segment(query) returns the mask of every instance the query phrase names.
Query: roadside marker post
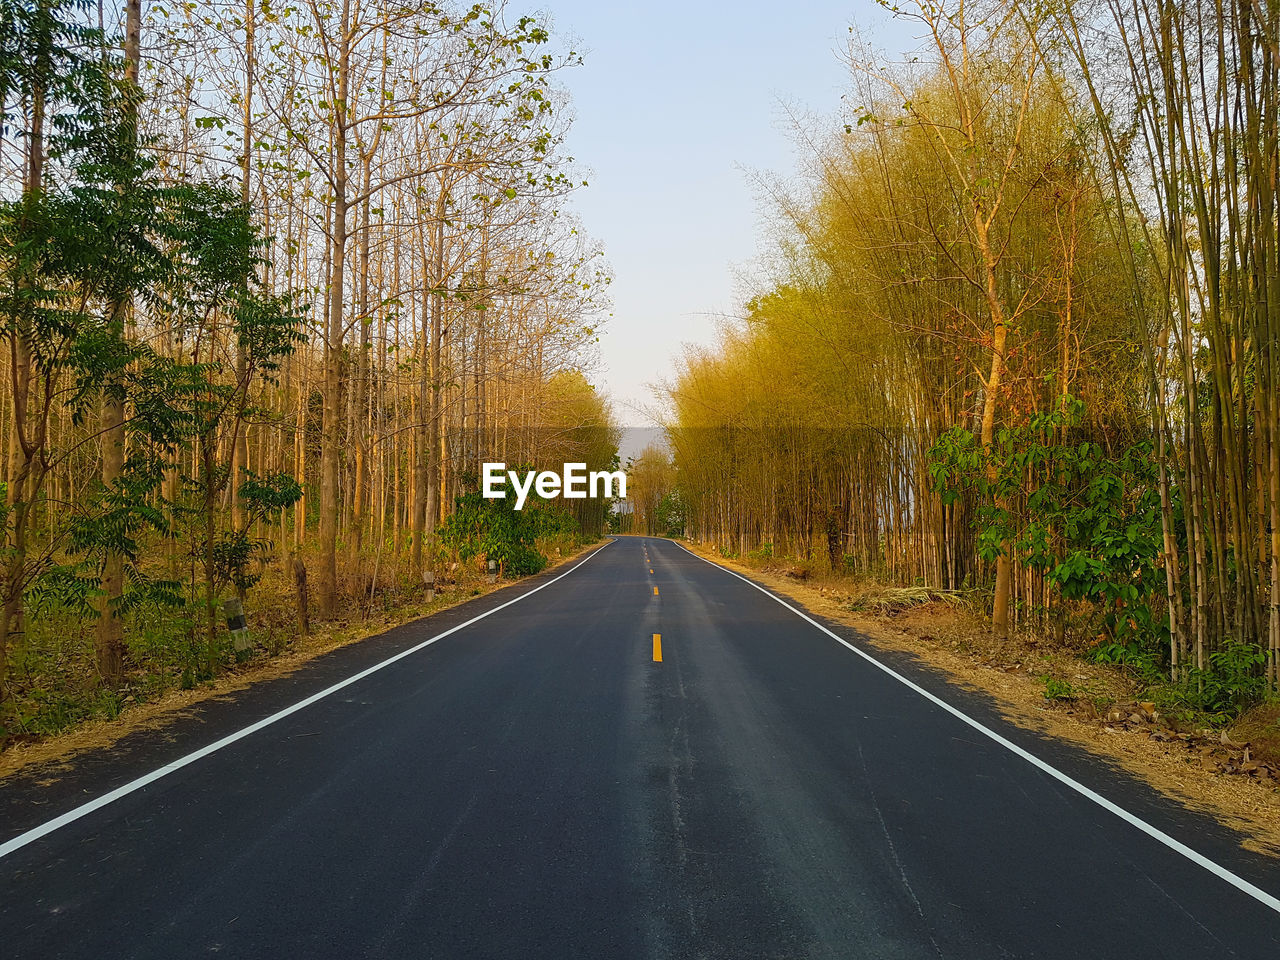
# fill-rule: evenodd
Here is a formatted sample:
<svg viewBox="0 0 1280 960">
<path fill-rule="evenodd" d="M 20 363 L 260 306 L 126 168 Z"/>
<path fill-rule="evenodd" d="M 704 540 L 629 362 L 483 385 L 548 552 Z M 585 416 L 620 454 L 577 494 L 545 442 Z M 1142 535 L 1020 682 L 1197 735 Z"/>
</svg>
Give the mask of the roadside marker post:
<svg viewBox="0 0 1280 960">
<path fill-rule="evenodd" d="M 227 626 L 232 639 L 234 654 L 237 661 L 247 660 L 251 654 L 251 640 L 242 602 L 238 596 L 229 598 L 223 602 L 223 611 Z"/>
</svg>

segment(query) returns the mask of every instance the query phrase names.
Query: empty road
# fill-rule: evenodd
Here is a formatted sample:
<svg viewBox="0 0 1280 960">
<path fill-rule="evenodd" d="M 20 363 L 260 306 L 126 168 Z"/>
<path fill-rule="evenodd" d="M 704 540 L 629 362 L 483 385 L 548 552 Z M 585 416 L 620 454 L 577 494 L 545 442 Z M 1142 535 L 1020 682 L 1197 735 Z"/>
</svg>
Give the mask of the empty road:
<svg viewBox="0 0 1280 960">
<path fill-rule="evenodd" d="M 323 658 L 290 677 L 202 707 L 193 718 L 84 759 L 47 788 L 16 776 L 0 792 L 0 958 L 178 958 L 202 956 L 308 958 L 839 958 L 1065 958 L 1280 958 L 1280 866 L 1240 848 L 1237 837 L 1082 753 L 1006 724 L 985 701 L 908 662 L 866 649 L 893 674 L 760 589 L 662 539 L 618 538 L 576 564 Z"/>
</svg>

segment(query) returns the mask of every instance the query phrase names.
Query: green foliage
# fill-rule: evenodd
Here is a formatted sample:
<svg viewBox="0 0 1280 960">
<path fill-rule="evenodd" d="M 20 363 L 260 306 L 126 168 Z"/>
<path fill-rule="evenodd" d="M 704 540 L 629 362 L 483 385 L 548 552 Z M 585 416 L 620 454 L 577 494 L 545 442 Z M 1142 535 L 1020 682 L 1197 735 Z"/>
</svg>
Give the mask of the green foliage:
<svg viewBox="0 0 1280 960">
<path fill-rule="evenodd" d="M 220 591 L 230 583 L 243 593 L 257 582 L 249 563 L 271 548 L 269 541 L 247 535 L 254 522 L 273 519 L 302 496 L 299 482 L 285 473 L 262 478 L 246 471 L 238 490 L 245 517 L 235 530 L 226 526 L 219 507 L 210 511 L 232 478 L 226 461 L 230 435 L 244 429 L 252 387 L 273 377 L 302 338 L 303 317 L 290 296 L 276 296 L 260 291 L 256 277 L 262 240 L 237 198 L 222 188 L 197 183 L 171 187 L 149 186 L 143 177 L 132 189 L 149 200 L 145 219 L 134 226 L 139 234 L 126 245 L 150 250 L 150 271 L 130 274 L 133 287 L 112 292 L 143 297 L 170 318 L 177 336 L 190 338 L 197 350 L 174 357 L 157 354 L 146 344 L 129 342 L 115 323 L 84 323 L 72 339 L 65 359 L 78 384 L 72 406 L 79 421 L 92 414 L 104 389 L 115 391 L 132 409 L 127 425 L 130 454 L 122 474 L 110 489 L 101 489 L 69 520 L 70 548 L 77 553 L 102 559 L 111 554 L 125 559 L 127 592 L 118 604 L 175 603 L 178 593 L 175 581 L 149 579 L 138 570 L 140 535 L 149 531 L 164 537 L 182 536 L 202 571 L 206 604 L 212 605 Z M 171 503 L 156 494 L 167 470 L 179 470 L 180 497 Z M 228 319 L 236 353 L 217 350 L 220 317 Z M 185 452 L 193 446 L 201 453 L 195 471 Z"/>
<path fill-rule="evenodd" d="M 102 32 L 87 25 L 93 6 L 88 0 L 0 0 L 0 80 L 7 94 L 0 102 L 0 124 L 21 139 L 30 134 L 20 126 L 29 116 L 23 108 L 39 89 L 46 98 L 48 150 L 56 157 L 84 148 L 87 141 L 97 140 L 104 123 L 103 107 L 136 98 L 137 92 L 124 83 L 118 57 L 112 56 Z"/>
<path fill-rule="evenodd" d="M 486 499 L 477 488 L 456 497 L 454 511 L 437 530 L 443 548 L 465 562 L 478 557 L 497 560 L 503 574 L 520 576 L 540 572 L 548 560 L 536 547 L 537 540 L 573 536 L 577 531 L 576 521 L 564 511 L 533 495 L 528 498 L 522 510 L 516 511 L 513 497 Z M 477 478 L 470 476 L 463 481 L 474 487 Z M 518 467 L 517 472 L 524 472 L 528 467 Z"/>
<path fill-rule="evenodd" d="M 1266 652 L 1255 644 L 1229 640 L 1210 654 L 1203 670 L 1185 662 L 1174 680 L 1168 680 L 1168 635 L 1157 476 L 1150 445 L 1144 441 L 1110 457 L 1094 442 L 1070 442 L 1065 436 L 1080 422 L 1083 406 L 1069 399 L 1063 412 L 1039 415 L 1024 428 L 1001 430 L 988 455 L 970 432 L 953 428 L 931 450 L 931 473 L 935 488 L 948 503 L 964 495 L 975 496 L 979 551 L 990 561 L 1003 549 L 1015 549 L 1025 563 L 1041 571 L 1063 599 L 1092 610 L 1093 631 L 1100 629 L 1105 638 L 1090 650 L 1092 660 L 1124 666 L 1153 689 L 1166 711 L 1224 723 L 1266 694 Z M 1046 697 L 1062 696 L 1062 690 L 1050 691 L 1046 680 Z"/>
<path fill-rule="evenodd" d="M 658 527 L 667 537 L 680 538 L 684 536 L 687 513 L 687 509 L 681 494 L 678 488 L 674 488 L 663 496 L 656 509 L 656 518 Z"/>
<path fill-rule="evenodd" d="M 37 706 L 19 717 L 18 728 L 29 731 L 45 717 L 51 728 L 117 708 L 95 699 L 94 621 L 123 561 L 123 594 L 110 601 L 124 628 L 126 674 L 111 666 L 108 681 L 138 684 L 160 675 L 191 686 L 218 672 L 223 641 L 217 607 L 227 589 L 260 589 L 271 542 L 261 537 L 302 494 L 298 480 L 286 474 L 260 476 L 235 465 L 248 431 L 279 424 L 278 393 L 268 390 L 307 331 L 298 302 L 274 289 L 291 286 L 301 302 L 319 297 L 313 270 L 264 261 L 270 246 L 258 224 L 285 220 L 251 211 L 227 185 L 228 112 L 240 96 L 203 98 L 194 121 L 193 164 L 163 165 L 137 121 L 143 95 L 119 56 L 120 38 L 92 28 L 103 12 L 89 0 L 0 0 L 0 128 L 22 148 L 10 159 L 15 182 L 0 194 L 0 326 L 13 366 L 7 418 L 19 465 L 7 471 L 14 503 L 0 495 L 0 589 L 8 620 L 0 634 L 0 695 Z M 438 187 L 453 223 L 473 225 L 471 207 L 558 195 L 572 183 L 558 163 L 563 131 L 550 78 L 563 59 L 549 52 L 550 33 L 534 18 L 509 19 L 481 5 L 444 8 L 373 10 L 381 39 L 354 46 L 383 57 L 382 92 L 363 114 L 342 118 L 354 130 L 385 130 L 435 115 L 419 127 L 475 161 L 482 142 L 506 144 L 501 162 L 465 163 L 466 176 Z M 484 514 L 459 542 L 463 552 L 491 556 L 517 575 L 542 569 L 549 546 L 603 526 L 610 503 L 594 500 L 564 505 L 578 523 L 537 503 L 518 517 Z M 564 369 L 545 378 L 536 375 L 556 461 L 585 461 L 591 470 L 616 465 L 617 434 L 607 404 L 580 372 Z M 526 275 L 488 280 L 494 291 L 458 307 L 493 311 L 493 298 L 523 296 L 545 276 L 585 306 L 597 296 L 587 269 L 600 254 L 562 248 L 553 229 L 546 250 L 530 248 Z M 316 131 L 289 125 L 304 113 L 335 123 L 340 105 L 305 85 L 288 91 L 279 139 L 259 123 L 253 149 L 266 168 L 297 177 L 309 202 L 331 203 L 305 186 L 316 170 L 297 167 L 294 147 Z M 313 38 L 338 25 L 331 9 L 260 9 L 259 30 L 294 29 Z M 594 337 L 589 317 L 561 308 L 545 337 L 573 349 Z M 310 460 L 338 436 L 318 408 L 299 433 Z M 379 191 L 423 190 L 399 174 L 366 185 L 366 214 Z M 258 33 L 263 77 L 290 53 Z M 280 244 L 294 256 L 324 232 L 316 226 Z M 205 18 L 186 24 L 204 36 L 243 23 Z M 118 479 L 114 455 L 98 464 L 99 452 L 120 447 L 126 459 Z M 415 175 L 434 183 L 436 167 L 425 160 Z M 9 728 L 8 703 L 0 703 L 0 740 Z M 464 123 L 458 103 L 484 108 Z M 424 81 L 421 63 L 445 64 Z M 356 382 L 346 356 L 340 379 Z M 440 279 L 465 301 L 453 276 Z M 2 672 L 9 664 L 16 670 L 12 689 Z M 375 323 L 375 309 L 358 320 L 367 328 Z M 393 387 L 377 400 L 399 402 Z M 370 208 L 381 222 L 389 205 Z M 389 574 L 374 561 L 374 580 Z M 203 170 L 218 181 L 197 182 Z"/>
<path fill-rule="evenodd" d="M 84 618 L 91 618 L 97 615 L 91 601 L 98 588 L 96 571 L 90 570 L 84 561 L 74 563 L 52 564 L 28 588 L 25 595 L 27 616 L 41 618 L 65 611 Z"/>
<path fill-rule="evenodd" d="M 1158 690 L 1157 697 L 1166 713 L 1219 725 L 1232 722 L 1246 709 L 1264 698 L 1269 690 L 1265 674 L 1266 652 L 1254 644 L 1230 640 L 1209 655 L 1206 668 L 1202 670 L 1190 664 L 1181 679 Z"/>
<path fill-rule="evenodd" d="M 250 520 L 275 520 L 281 511 L 294 505 L 302 496 L 302 487 L 292 475 L 281 472 L 262 477 L 250 470 L 244 469 L 245 478 L 238 490 L 243 508 L 250 513 Z"/>
<path fill-rule="evenodd" d="M 59 733 L 78 723 L 91 719 L 112 719 L 118 716 L 124 704 L 124 698 L 120 692 L 102 686 L 86 694 L 37 685 L 28 690 L 14 717 L 15 727 L 29 734 L 50 735 Z"/>
<path fill-rule="evenodd" d="M 935 491 L 949 504 L 968 494 L 977 500 L 975 518 L 978 554 L 991 563 L 1002 551 L 1013 550 L 1031 567 L 1039 569 L 1065 600 L 1084 602 L 1095 611 L 1107 636 L 1151 650 L 1163 644 L 1168 633 L 1162 602 L 1161 535 L 1157 478 L 1149 444 L 1139 442 L 1116 456 L 1107 456 L 1098 444 L 1065 439 L 1083 417 L 1083 403 L 1067 397 L 1063 410 L 1037 415 L 1025 427 L 1000 429 L 989 452 L 967 430 L 957 427 L 944 434 L 930 451 L 930 472 Z"/>
<path fill-rule="evenodd" d="M 1071 700 L 1075 698 L 1076 692 L 1074 688 L 1069 682 L 1061 680 L 1050 675 L 1044 675 L 1040 679 L 1044 686 L 1044 698 L 1048 700 Z"/>
<path fill-rule="evenodd" d="M 541 436 L 537 447 L 540 464 L 549 469 L 558 469 L 563 462 L 584 462 L 587 472 L 619 470 L 618 451 L 619 434 L 605 401 L 580 371 L 559 371 L 549 379 L 545 388 L 543 423 L 552 427 Z M 593 538 L 602 534 L 607 526 L 615 526 L 619 518 L 613 511 L 616 498 L 589 497 L 577 499 L 562 499 L 558 507 L 572 516 L 583 536 Z"/>
<path fill-rule="evenodd" d="M 668 451 L 660 445 L 650 444 L 637 456 L 628 460 L 625 470 L 627 475 L 627 497 L 630 507 L 630 532 L 649 536 L 677 535 L 683 530 L 685 513 L 684 503 L 679 494 L 675 492 L 675 470 Z"/>
<path fill-rule="evenodd" d="M 138 95 L 100 34 L 77 23 L 90 6 L 82 2 L 16 3 L 0 0 L 0 62 L 6 90 L 44 93 L 53 130 L 43 145 L 51 162 L 42 189 L 0 202 L 0 324 L 30 353 L 35 384 L 69 383 L 64 401 L 77 428 L 90 423 L 108 396 L 128 408 L 125 471 L 109 488 L 92 488 L 51 524 L 49 549 L 37 560 L 20 564 L 25 581 L 7 586 L 37 605 L 55 602 L 88 612 L 96 590 L 96 573 L 85 560 L 124 559 L 126 593 L 115 602 L 119 609 L 178 600 L 177 583 L 144 575 L 138 567 L 143 535 L 173 536 L 187 531 L 200 503 L 214 502 L 230 478 L 226 465 L 206 455 L 194 475 L 182 474 L 192 502 L 169 503 L 157 494 L 166 471 L 189 463 L 192 444 L 208 452 L 229 449 L 225 434 L 242 429 L 252 385 L 272 378 L 303 336 L 302 317 L 290 298 L 263 292 L 258 280 L 265 243 L 248 209 L 224 186 L 199 182 L 171 183 L 160 175 L 153 155 L 132 121 Z M 246 563 L 264 545 L 245 536 L 248 525 L 296 501 L 300 488 L 290 477 L 248 478 L 241 489 L 249 523 L 230 531 L 205 509 L 202 532 L 188 540 L 205 555 L 208 602 L 221 583 L 251 584 Z M 169 357 L 127 334 L 122 306 L 135 301 L 168 321 L 175 336 L 194 344 Z M 23 494 L 26 503 L 38 502 L 44 472 L 35 472 Z M 36 423 L 53 413 L 49 397 L 28 416 Z M 58 547 L 65 547 L 70 562 L 57 562 Z"/>
<path fill-rule="evenodd" d="M 1160 683 L 1163 679 L 1163 669 L 1162 650 L 1149 638 L 1131 636 L 1124 640 L 1109 640 L 1099 643 L 1089 651 L 1088 658 L 1096 662 L 1123 667 L 1146 684 Z"/>
</svg>

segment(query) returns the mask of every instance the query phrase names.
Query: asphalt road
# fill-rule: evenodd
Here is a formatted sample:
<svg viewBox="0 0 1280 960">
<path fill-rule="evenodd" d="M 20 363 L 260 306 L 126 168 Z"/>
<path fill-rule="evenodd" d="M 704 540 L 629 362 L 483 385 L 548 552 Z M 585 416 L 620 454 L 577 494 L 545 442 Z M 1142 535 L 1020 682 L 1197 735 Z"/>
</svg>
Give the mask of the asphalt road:
<svg viewBox="0 0 1280 960">
<path fill-rule="evenodd" d="M 10 842 L 0 862 L 0 958 L 181 958 L 202 956 L 308 958 L 924 958 L 1280 958 L 1280 864 L 1240 849 L 1237 837 L 1085 755 L 1004 724 L 987 703 L 914 665 L 874 655 L 921 689 L 883 670 L 757 588 L 664 540 L 620 538 L 565 575 L 560 571 L 327 657 L 291 678 L 209 706 L 165 733 L 85 759 L 47 788 L 23 777 L 0 786 L 0 843 L 124 785 L 117 798 L 30 841 Z M 395 655 L 402 658 L 187 763 L 182 758 Z"/>
</svg>

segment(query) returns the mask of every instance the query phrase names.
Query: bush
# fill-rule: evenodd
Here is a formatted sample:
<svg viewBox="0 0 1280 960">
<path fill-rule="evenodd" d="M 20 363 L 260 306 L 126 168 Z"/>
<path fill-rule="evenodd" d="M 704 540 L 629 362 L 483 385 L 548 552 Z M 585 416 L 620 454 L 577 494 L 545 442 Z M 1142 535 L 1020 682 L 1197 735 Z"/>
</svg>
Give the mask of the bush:
<svg viewBox="0 0 1280 960">
<path fill-rule="evenodd" d="M 1164 676 L 1161 653 L 1142 638 L 1131 638 L 1125 641 L 1111 641 L 1102 643 L 1094 647 L 1088 652 L 1087 657 L 1094 662 L 1124 667 L 1140 680 L 1148 684 L 1159 682 Z"/>
<path fill-rule="evenodd" d="M 438 529 L 442 548 L 465 562 L 477 557 L 497 561 L 503 573 L 517 576 L 537 573 L 546 567 L 547 559 L 536 547 L 538 540 L 566 542 L 578 533 L 577 522 L 561 509 L 551 507 L 547 502 L 531 496 L 520 511 L 514 509 L 514 498 L 485 499 L 477 488 L 455 498 L 456 509 Z"/>
<path fill-rule="evenodd" d="M 1076 696 L 1076 692 L 1069 682 L 1061 680 L 1050 675 L 1044 675 L 1039 677 L 1045 688 L 1043 695 L 1046 700 L 1073 700 Z"/>
<path fill-rule="evenodd" d="M 1083 404 L 1067 396 L 1063 410 L 1039 414 L 1025 427 L 1000 429 L 989 451 L 969 432 L 957 426 L 943 435 L 930 451 L 930 470 L 935 490 L 947 504 L 966 496 L 974 499 L 978 554 L 992 565 L 1000 555 L 1016 556 L 1041 573 L 1062 599 L 1090 611 L 1090 618 L 1108 637 L 1131 649 L 1150 650 L 1167 647 L 1168 637 L 1161 563 L 1162 537 L 1157 475 L 1149 442 L 1138 443 L 1112 456 L 1093 442 L 1063 442 L 1062 435 L 1082 422 Z"/>
<path fill-rule="evenodd" d="M 1253 644 L 1229 640 L 1222 647 L 1210 654 L 1206 669 L 1189 666 L 1180 682 L 1168 685 L 1160 699 L 1165 700 L 1167 713 L 1179 710 L 1184 713 L 1199 714 L 1212 723 L 1228 723 L 1265 697 L 1269 689 L 1264 670 L 1267 653 Z"/>
<path fill-rule="evenodd" d="M 517 545 L 508 550 L 504 565 L 505 572 L 514 576 L 527 576 L 541 572 L 548 562 L 546 557 L 533 548 L 522 545 Z"/>
<path fill-rule="evenodd" d="M 658 528 L 662 530 L 665 536 L 675 539 L 683 538 L 685 530 L 687 510 L 678 488 L 666 494 L 659 503 L 656 513 Z"/>
</svg>

